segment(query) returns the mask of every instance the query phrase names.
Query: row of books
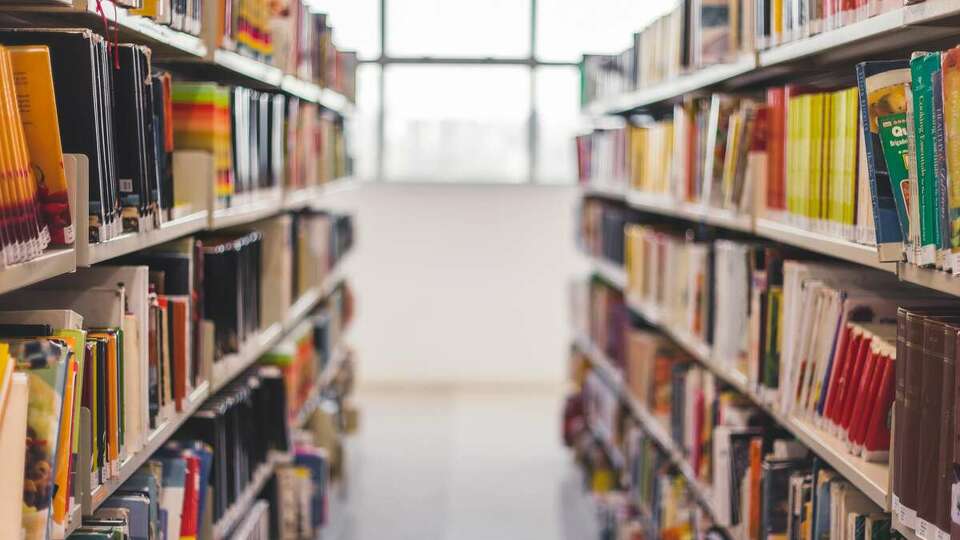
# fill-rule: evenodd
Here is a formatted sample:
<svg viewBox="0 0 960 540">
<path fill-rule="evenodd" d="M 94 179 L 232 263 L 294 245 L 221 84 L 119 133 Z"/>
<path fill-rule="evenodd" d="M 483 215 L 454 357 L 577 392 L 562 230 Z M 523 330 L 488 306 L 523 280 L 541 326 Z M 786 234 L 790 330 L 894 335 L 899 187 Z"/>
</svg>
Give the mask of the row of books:
<svg viewBox="0 0 960 540">
<path fill-rule="evenodd" d="M 207 206 L 207 186 L 214 184 L 218 208 L 249 201 L 256 193 L 283 188 L 296 189 L 312 186 L 349 174 L 351 165 L 345 151 L 342 120 L 291 97 L 213 83 L 175 82 L 171 74 L 152 66 L 148 48 L 120 43 L 111 54 L 107 40 L 90 30 L 47 30 L 20 29 L 0 31 L 6 68 L 0 71 L 0 102 L 6 102 L 7 120 L 2 123 L 12 145 L 3 190 L 4 226 L 0 228 L 0 241 L 5 266 L 38 257 L 48 245 L 70 245 L 76 236 L 65 169 L 65 154 L 83 154 L 88 163 L 76 162 L 88 179 L 89 192 L 83 196 L 89 215 L 77 217 L 87 222 L 88 242 L 105 242 L 125 232 L 143 232 Z M 212 165 L 207 169 L 184 157 L 194 151 L 206 153 Z"/>
<path fill-rule="evenodd" d="M 891 516 L 792 438 L 743 397 L 726 388 L 661 335 L 634 329 L 630 336 L 638 343 L 626 374 L 626 397 L 578 351 L 572 356 L 576 392 L 568 398 L 564 416 L 565 436 L 585 465 L 592 490 L 602 493 L 608 532 L 615 538 L 676 537 L 739 538 L 861 538 L 865 527 L 872 530 L 871 538 L 892 538 Z M 659 439 L 655 432 L 668 432 L 669 441 Z"/>
<path fill-rule="evenodd" d="M 130 14 L 146 17 L 158 23 L 179 31 L 198 36 L 202 34 L 204 15 L 204 0 L 114 0 L 116 5 L 128 8 Z"/>
<path fill-rule="evenodd" d="M 689 97 L 674 107 L 671 119 L 635 122 L 623 128 L 583 135 L 577 140 L 581 166 L 581 183 L 608 182 L 661 202 L 699 205 L 740 215 L 754 215 L 856 243 L 871 245 L 876 243 L 869 163 L 863 142 L 857 87 L 822 92 L 814 87 L 790 86 L 769 88 L 764 99 L 716 93 L 708 98 Z M 591 143 L 597 139 L 613 139 L 625 141 L 615 148 Z"/>
<path fill-rule="evenodd" d="M 291 307 L 296 287 L 319 288 L 350 245 L 350 218 L 304 210 L 293 216 L 283 215 L 261 223 L 258 229 L 219 233 L 184 239 L 116 259 L 109 264 L 90 267 L 0 297 L 0 333 L 7 338 L 12 360 L 4 365 L 50 369 L 41 373 L 51 391 L 32 393 L 38 407 L 59 417 L 60 443 L 53 424 L 35 427 L 37 476 L 59 459 L 57 491 L 64 499 L 50 512 L 55 476 L 49 473 L 31 479 L 39 494 L 29 494 L 38 502 L 23 520 L 26 528 L 51 526 L 61 531 L 73 491 L 67 483 L 76 478 L 66 472 L 88 466 L 91 490 L 117 477 L 125 460 L 140 450 L 155 431 L 188 409 L 193 392 L 215 377 L 219 367 L 268 326 L 281 321 Z M 295 245 L 293 221 L 328 223 L 315 229 L 308 245 Z M 326 301 L 344 313 L 351 313 L 350 295 L 342 289 Z M 309 273 L 296 282 L 293 273 L 295 256 Z M 90 411 L 90 422 L 83 429 L 79 419 L 81 406 Z M 89 440 L 89 455 L 80 455 L 80 440 Z M 54 456 L 55 443 L 72 451 Z M 323 342 L 325 359 L 330 357 L 329 342 Z M 340 332 L 340 319 L 336 319 L 334 330 Z"/>
<path fill-rule="evenodd" d="M 252 368 L 204 404 L 162 448 L 95 510 L 69 538 L 142 538 L 146 539 L 199 538 L 230 538 L 260 540 L 271 538 L 314 538 L 330 518 L 327 511 L 334 471 L 331 455 L 339 435 L 325 427 L 301 427 L 290 424 L 284 413 L 287 402 L 284 380 L 276 367 L 264 366 Z M 335 423 L 328 407 L 315 412 L 321 426 Z M 245 497 L 254 497 L 248 508 L 240 507 Z"/>
<path fill-rule="evenodd" d="M 583 252 L 598 257 L 620 263 L 624 262 L 624 245 L 622 232 L 630 217 L 630 211 L 618 205 L 610 204 L 600 200 L 584 200 L 578 214 L 577 230 L 578 228 L 577 240 Z"/>
<path fill-rule="evenodd" d="M 674 8 L 634 34 L 631 47 L 618 54 L 585 54 L 581 61 L 581 102 L 586 104 L 659 84 L 713 65 L 736 62 L 740 57 L 823 32 L 842 28 L 865 19 L 918 2 L 911 0 L 680 0 Z"/>
<path fill-rule="evenodd" d="M 957 459 L 947 441 L 952 440 L 955 379 L 951 363 L 957 335 L 951 301 L 924 291 L 898 287 L 892 276 L 843 264 L 806 260 L 800 255 L 770 244 L 720 240 L 709 242 L 689 240 L 673 231 L 635 225 L 627 228 L 627 294 L 648 312 L 660 310 L 660 322 L 712 346 L 712 362 L 727 372 L 742 374 L 761 399 L 779 412 L 816 427 L 851 454 L 865 460 L 886 463 L 889 459 L 891 410 L 897 419 L 894 438 L 897 460 L 890 468 L 893 481 L 894 508 L 901 521 L 924 535 L 950 531 L 949 513 L 952 472 Z M 700 332 L 690 313 L 701 313 L 705 304 L 713 332 Z M 690 251 L 707 252 L 706 265 L 690 271 Z M 922 477 L 922 490 L 913 482 Z"/>
<path fill-rule="evenodd" d="M 283 72 L 337 91 L 352 101 L 355 96 L 355 77 L 358 60 L 355 52 L 340 50 L 334 45 L 333 30 L 327 14 L 315 12 L 310 3 L 302 0 L 289 0 L 285 2 L 268 2 L 264 0 L 218 0 L 207 7 L 214 11 L 218 23 L 214 46 L 219 49 L 230 50 L 280 68 Z"/>
<path fill-rule="evenodd" d="M 260 359 L 261 363 L 278 367 L 282 373 L 286 389 L 287 401 L 287 412 L 291 419 L 295 419 L 312 399 L 316 399 L 317 381 L 325 377 L 330 378 L 330 371 L 339 372 L 343 358 L 336 355 L 346 355 L 342 347 L 344 333 L 353 315 L 353 303 L 351 291 L 345 284 L 340 286 L 328 296 L 323 305 L 316 310 L 310 319 L 297 326 L 271 351 Z"/>
</svg>

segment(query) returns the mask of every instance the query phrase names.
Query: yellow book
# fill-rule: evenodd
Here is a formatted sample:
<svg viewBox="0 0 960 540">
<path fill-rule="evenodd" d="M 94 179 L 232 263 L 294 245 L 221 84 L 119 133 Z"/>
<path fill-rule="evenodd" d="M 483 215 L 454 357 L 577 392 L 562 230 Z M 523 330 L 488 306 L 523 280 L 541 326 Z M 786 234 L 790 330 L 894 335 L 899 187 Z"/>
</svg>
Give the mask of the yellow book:
<svg viewBox="0 0 960 540">
<path fill-rule="evenodd" d="M 10 357 L 9 352 L 9 344 L 5 343 L 0 343 L 0 414 L 3 410 L 9 393 L 11 377 L 13 371 L 14 363 Z"/>
<path fill-rule="evenodd" d="M 843 203 L 843 163 L 846 141 L 846 96 L 845 91 L 839 91 L 831 94 L 831 118 L 830 131 L 831 137 L 828 173 L 828 194 L 829 192 L 827 220 L 835 227 L 842 223 Z"/>
<path fill-rule="evenodd" d="M 834 95 L 830 93 L 823 93 L 823 106 L 822 135 L 819 141 L 821 156 L 819 167 L 820 173 L 820 199 L 818 219 L 825 221 L 829 220 L 829 214 L 831 207 L 832 189 L 831 174 L 831 161 L 833 154 L 833 144 L 837 139 L 834 109 Z"/>
<path fill-rule="evenodd" d="M 73 244 L 74 232 L 69 203 L 68 186 L 64 170 L 62 149 L 49 50 L 47 46 L 9 46 L 18 106 L 32 169 L 36 177 L 41 214 L 49 230 L 51 243 L 61 245 Z"/>
<path fill-rule="evenodd" d="M 797 159 L 797 143 L 799 135 L 799 128 L 798 124 L 799 116 L 799 97 L 791 97 L 787 102 L 787 125 L 786 127 L 787 139 L 785 147 L 786 173 L 785 183 L 786 197 L 786 205 L 788 213 L 793 214 L 798 214 L 797 193 L 797 186 L 798 173 L 796 165 Z"/>
<path fill-rule="evenodd" d="M 824 136 L 825 102 L 823 93 L 815 93 L 810 95 L 810 125 L 808 135 L 808 141 L 810 154 L 808 160 L 809 174 L 808 178 L 809 186 L 807 216 L 812 219 L 817 219 L 821 216 L 822 196 L 822 165 L 823 148 L 822 140 Z"/>
<path fill-rule="evenodd" d="M 861 132 L 858 128 L 859 116 L 859 95 L 857 87 L 853 87 L 845 91 L 845 99 L 846 103 L 845 114 L 847 121 L 845 128 L 845 143 L 843 169 L 844 173 L 843 199 L 843 222 L 851 227 L 856 224 L 856 196 L 858 173 L 858 157 L 860 137 Z"/>
</svg>

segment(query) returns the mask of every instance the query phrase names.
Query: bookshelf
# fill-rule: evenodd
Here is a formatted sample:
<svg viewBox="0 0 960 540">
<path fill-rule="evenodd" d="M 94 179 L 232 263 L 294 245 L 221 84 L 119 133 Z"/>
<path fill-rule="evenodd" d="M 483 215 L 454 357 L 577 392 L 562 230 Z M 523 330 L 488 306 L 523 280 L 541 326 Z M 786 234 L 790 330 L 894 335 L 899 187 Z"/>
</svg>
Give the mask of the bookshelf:
<svg viewBox="0 0 960 540">
<path fill-rule="evenodd" d="M 164 223 L 158 228 L 137 233 L 130 232 L 105 242 L 90 244 L 82 237 L 78 242 L 78 266 L 88 266 L 164 243 L 204 230 L 207 226 L 207 211 L 203 209 Z"/>
<path fill-rule="evenodd" d="M 77 264 L 77 253 L 75 248 L 66 248 L 62 249 L 50 249 L 36 259 L 16 264 L 0 269 L 0 294 L 13 291 L 44 280 L 75 271 Z"/>
<path fill-rule="evenodd" d="M 671 462 L 685 478 L 691 490 L 703 508 L 716 520 L 716 514 L 712 496 L 709 488 L 700 482 L 683 451 L 677 446 L 661 421 L 657 419 L 631 396 L 623 384 L 621 373 L 615 369 L 608 358 L 587 337 L 579 336 L 574 343 L 587 357 L 605 381 L 622 402 L 628 406 L 630 413 L 641 425 L 644 431 L 657 442 L 658 446 L 669 456 Z"/>
<path fill-rule="evenodd" d="M 807 71 L 812 64 L 823 65 L 844 61 L 852 62 L 873 54 L 930 42 L 956 34 L 956 19 L 960 14 L 960 6 L 949 0 L 926 0 L 921 3 L 898 8 L 843 27 L 772 47 L 757 53 L 747 53 L 728 63 L 710 66 L 649 87 L 589 103 L 584 108 L 584 112 L 591 115 L 621 114 L 670 102 L 686 94 L 722 87 L 738 87 L 784 76 L 792 71 Z"/>
<path fill-rule="evenodd" d="M 226 540 L 256 500 L 259 493 L 273 476 L 275 468 L 279 465 L 292 462 L 292 457 L 287 453 L 272 453 L 268 462 L 261 464 L 253 474 L 253 478 L 236 501 L 230 507 L 224 515 L 213 525 L 212 538 L 216 540 Z"/>
<path fill-rule="evenodd" d="M 108 498 L 161 447 L 173 436 L 176 432 L 207 400 L 257 361 L 260 356 L 268 351 L 305 318 L 318 303 L 329 295 L 343 279 L 342 266 L 338 264 L 322 285 L 306 293 L 292 305 L 285 320 L 262 331 L 252 340 L 246 344 L 243 351 L 230 358 L 222 359 L 219 364 L 227 363 L 226 369 L 219 373 L 215 372 L 212 378 L 196 388 L 186 400 L 182 411 L 168 419 L 148 436 L 143 447 L 127 457 L 119 466 L 118 474 L 94 489 L 90 488 L 90 475 L 79 475 L 80 504 L 78 508 L 81 515 L 90 515 Z M 81 408 L 81 432 L 88 435 L 80 440 L 81 456 L 89 456 L 92 443 L 89 436 L 91 420 L 89 410 Z M 318 382 L 318 390 L 330 383 L 343 360 L 346 351 L 341 348 Z M 231 530 L 244 511 L 239 510 L 230 514 L 215 526 L 215 531 L 221 531 L 219 538 Z M 238 508 L 248 507 L 252 500 L 242 504 L 245 498 L 238 501 Z M 90 470 L 90 464 L 81 462 L 79 470 Z M 251 497 L 262 489 L 265 478 L 257 489 L 253 489 Z M 276 462 L 269 467 L 268 479 Z"/>
<path fill-rule="evenodd" d="M 681 329 L 674 328 L 665 322 L 656 309 L 627 296 L 627 304 L 631 311 L 668 336 L 679 346 L 713 374 L 745 396 L 807 447 L 822 458 L 885 511 L 890 511 L 890 473 L 887 463 L 875 463 L 850 455 L 842 442 L 833 437 L 826 436 L 819 428 L 811 425 L 805 420 L 782 414 L 753 388 L 743 374 L 727 368 L 722 359 L 716 358 L 708 345 L 697 340 Z M 600 370 L 607 381 L 622 381 L 622 377 L 609 361 L 598 362 L 604 366 Z M 592 360 L 600 354 L 598 349 L 581 337 L 576 342 Z M 594 272 L 599 274 L 610 263 L 592 258 Z"/>
</svg>

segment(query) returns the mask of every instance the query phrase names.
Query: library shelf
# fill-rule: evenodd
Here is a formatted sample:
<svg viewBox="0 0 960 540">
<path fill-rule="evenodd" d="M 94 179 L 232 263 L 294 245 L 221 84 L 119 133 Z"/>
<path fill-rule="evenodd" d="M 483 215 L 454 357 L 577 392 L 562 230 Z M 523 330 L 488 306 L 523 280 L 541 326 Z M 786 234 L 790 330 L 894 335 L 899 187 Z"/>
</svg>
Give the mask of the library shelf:
<svg viewBox="0 0 960 540">
<path fill-rule="evenodd" d="M 208 224 L 208 210 L 202 209 L 164 223 L 158 228 L 138 233 L 126 233 L 105 242 L 90 244 L 81 239 L 78 243 L 78 266 L 90 266 L 94 264 L 168 242 L 172 240 L 198 232 L 206 228 Z"/>
<path fill-rule="evenodd" d="M 315 103 L 320 103 L 323 96 L 323 89 L 318 85 L 312 82 L 306 81 L 289 74 L 283 76 L 279 86 L 284 92 L 304 100 Z"/>
<path fill-rule="evenodd" d="M 644 432 L 655 440 L 657 444 L 668 456 L 673 464 L 686 479 L 689 487 L 701 505 L 716 522 L 716 514 L 711 489 L 703 484 L 693 470 L 683 451 L 672 438 L 663 423 L 634 398 L 625 385 L 620 373 L 598 347 L 587 336 L 578 336 L 575 340 L 576 347 L 586 355 L 593 367 L 597 370 L 623 403 L 627 405 L 631 414 L 640 424 Z"/>
<path fill-rule="evenodd" d="M 624 201 L 627 197 L 627 191 L 625 182 L 621 182 L 608 180 L 596 180 L 581 185 L 581 193 L 585 196 L 592 196 L 605 198 L 611 200 Z"/>
<path fill-rule="evenodd" d="M 149 18 L 129 13 L 128 9 L 118 6 L 110 0 L 67 0 L 45 4 L 40 4 L 24 0 L 20 0 L 15 3 L 4 4 L 0 12 L 18 16 L 36 25 L 67 26 L 79 26 L 89 28 L 99 33 L 104 33 L 105 18 L 111 26 L 111 36 L 115 27 L 121 42 L 132 42 L 150 46 L 155 60 L 164 61 L 170 59 L 199 59 L 207 56 L 208 50 L 202 38 L 158 23 Z M 102 16 L 98 11 L 98 2 L 103 11 Z"/>
<path fill-rule="evenodd" d="M 322 393 L 336 378 L 347 356 L 347 348 L 341 344 L 336 347 L 332 354 L 330 359 L 319 376 L 314 386 L 310 391 L 309 396 L 295 416 L 292 425 L 302 427 L 317 409 L 321 402 Z"/>
<path fill-rule="evenodd" d="M 785 415 L 757 392 L 742 373 L 731 368 L 721 359 L 715 358 L 708 346 L 681 330 L 673 328 L 662 320 L 657 311 L 626 294 L 627 304 L 632 311 L 665 333 L 716 376 L 735 389 L 752 400 L 758 407 L 774 419 L 813 452 L 819 456 L 885 511 L 889 511 L 890 474 L 888 464 L 871 462 L 849 454 L 843 442 L 827 434 L 807 421 L 791 415 Z"/>
<path fill-rule="evenodd" d="M 284 75 L 281 69 L 270 65 L 253 58 L 231 51 L 219 48 L 213 51 L 212 58 L 213 64 L 234 74 L 243 77 L 256 84 L 271 88 L 280 88 Z"/>
<path fill-rule="evenodd" d="M 747 53 L 729 63 L 714 65 L 682 75 L 674 79 L 608 99 L 588 106 L 587 111 L 594 114 L 620 114 L 629 112 L 676 99 L 690 92 L 720 85 L 755 70 L 757 66 L 756 54 Z"/>
<path fill-rule="evenodd" d="M 851 242 L 825 234 L 809 231 L 764 218 L 756 218 L 755 233 L 759 236 L 806 250 L 826 255 L 876 269 L 896 273 L 896 263 L 879 263 L 876 247 Z"/>
<path fill-rule="evenodd" d="M 343 279 L 343 257 L 325 278 L 322 284 L 305 292 L 289 307 L 285 318 L 266 327 L 242 344 L 239 351 L 226 355 L 214 364 L 211 376 L 211 395 L 216 393 L 252 365 L 264 354 L 274 347 L 285 336 L 304 320 L 307 315 L 325 298 L 334 291 Z"/>
<path fill-rule="evenodd" d="M 960 19 L 960 6 L 953 0 L 927 0 L 921 3 L 898 8 L 848 25 L 777 45 L 755 52 L 745 53 L 730 63 L 714 65 L 687 73 L 652 86 L 597 100 L 585 106 L 583 110 L 587 115 L 621 114 L 672 101 L 685 94 L 726 86 L 740 86 L 780 78 L 789 73 L 841 62 L 849 62 L 883 53 L 935 42 L 956 34 L 957 19 Z"/>
<path fill-rule="evenodd" d="M 353 103 L 344 95 L 330 88 L 323 88 L 319 104 L 327 109 L 335 112 L 343 116 L 349 115 L 353 110 Z"/>
<path fill-rule="evenodd" d="M 954 296 L 960 296 L 960 276 L 955 276 L 948 272 L 931 268 L 924 268 L 904 262 L 898 264 L 898 275 L 903 282 L 909 283 Z"/>
<path fill-rule="evenodd" d="M 677 201 L 669 197 L 649 194 L 634 190 L 630 190 L 627 195 L 628 205 L 638 210 L 684 219 L 690 221 L 742 232 L 752 232 L 754 227 L 752 216 L 736 212 L 728 209 L 716 208 L 706 205 Z"/>
<path fill-rule="evenodd" d="M 49 249 L 35 259 L 0 268 L 0 294 L 10 292 L 47 279 L 75 271 L 77 266 L 77 253 L 75 248 L 64 248 L 62 249 Z"/>
<path fill-rule="evenodd" d="M 214 230 L 248 224 L 275 215 L 283 210 L 283 193 L 278 187 L 250 193 L 246 200 L 235 200 L 236 204 L 230 207 L 213 209 L 209 214 L 208 230 Z"/>
<path fill-rule="evenodd" d="M 169 418 L 148 435 L 142 447 L 119 464 L 118 473 L 94 489 L 89 489 L 90 475 L 79 475 L 82 490 L 81 503 L 84 515 L 90 515 L 145 463 L 200 407 L 212 393 L 209 382 L 203 382 L 184 401 L 183 410 Z M 81 417 L 82 433 L 89 434 L 91 420 L 89 410 L 81 407 Z M 82 449 L 89 449 L 91 445 L 90 437 L 81 436 Z M 77 470 L 90 470 L 88 461 L 82 458 Z M 82 452 L 81 455 L 90 455 L 90 451 Z"/>
<path fill-rule="evenodd" d="M 622 290 L 626 288 L 627 282 L 626 273 L 622 264 L 611 261 L 601 256 L 590 256 L 591 264 L 593 273 L 601 277 L 611 285 Z"/>
<path fill-rule="evenodd" d="M 253 475 L 252 479 L 245 488 L 237 500 L 233 502 L 224 514 L 213 526 L 213 540 L 223 540 L 229 538 L 232 531 L 242 520 L 245 515 L 252 507 L 258 495 L 272 477 L 277 466 L 283 464 L 292 462 L 291 454 L 274 451 L 270 454 L 266 463 L 261 463 Z"/>
<path fill-rule="evenodd" d="M 902 29 L 904 25 L 904 9 L 900 8 L 876 15 L 842 27 L 781 44 L 759 52 L 759 66 L 764 67 L 777 66 L 823 54 L 841 52 L 847 58 L 861 58 L 865 53 L 864 47 L 875 45 L 880 38 L 888 38 L 892 32 Z M 891 47 L 887 43 L 886 48 Z"/>
</svg>

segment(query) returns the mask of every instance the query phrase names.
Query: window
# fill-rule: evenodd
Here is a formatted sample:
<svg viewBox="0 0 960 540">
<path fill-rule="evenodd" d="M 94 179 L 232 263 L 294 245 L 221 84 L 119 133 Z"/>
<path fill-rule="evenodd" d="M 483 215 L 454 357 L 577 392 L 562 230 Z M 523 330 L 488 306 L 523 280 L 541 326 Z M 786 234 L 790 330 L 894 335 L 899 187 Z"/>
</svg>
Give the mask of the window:
<svg viewBox="0 0 960 540">
<path fill-rule="evenodd" d="M 386 0 L 387 10 L 386 52 L 389 57 L 414 57 L 418 56 L 451 57 L 526 57 L 529 52 L 530 26 L 530 4 L 521 0 Z"/>
<path fill-rule="evenodd" d="M 522 182 L 528 179 L 528 140 L 530 77 L 529 68 L 518 66 L 417 66 L 397 65 L 386 67 L 384 88 L 385 126 L 384 179 L 404 181 L 501 182 Z"/>
<path fill-rule="evenodd" d="M 619 53 L 631 45 L 632 35 L 673 6 L 677 0 L 484 0 L 315 0 L 313 8 L 329 14 L 338 46 L 356 49 L 363 63 L 358 74 L 357 110 L 350 122 L 355 172 L 359 177 L 395 181 L 572 183 L 577 178 L 573 135 L 583 127 L 579 106 L 579 59 L 583 53 Z"/>
</svg>

